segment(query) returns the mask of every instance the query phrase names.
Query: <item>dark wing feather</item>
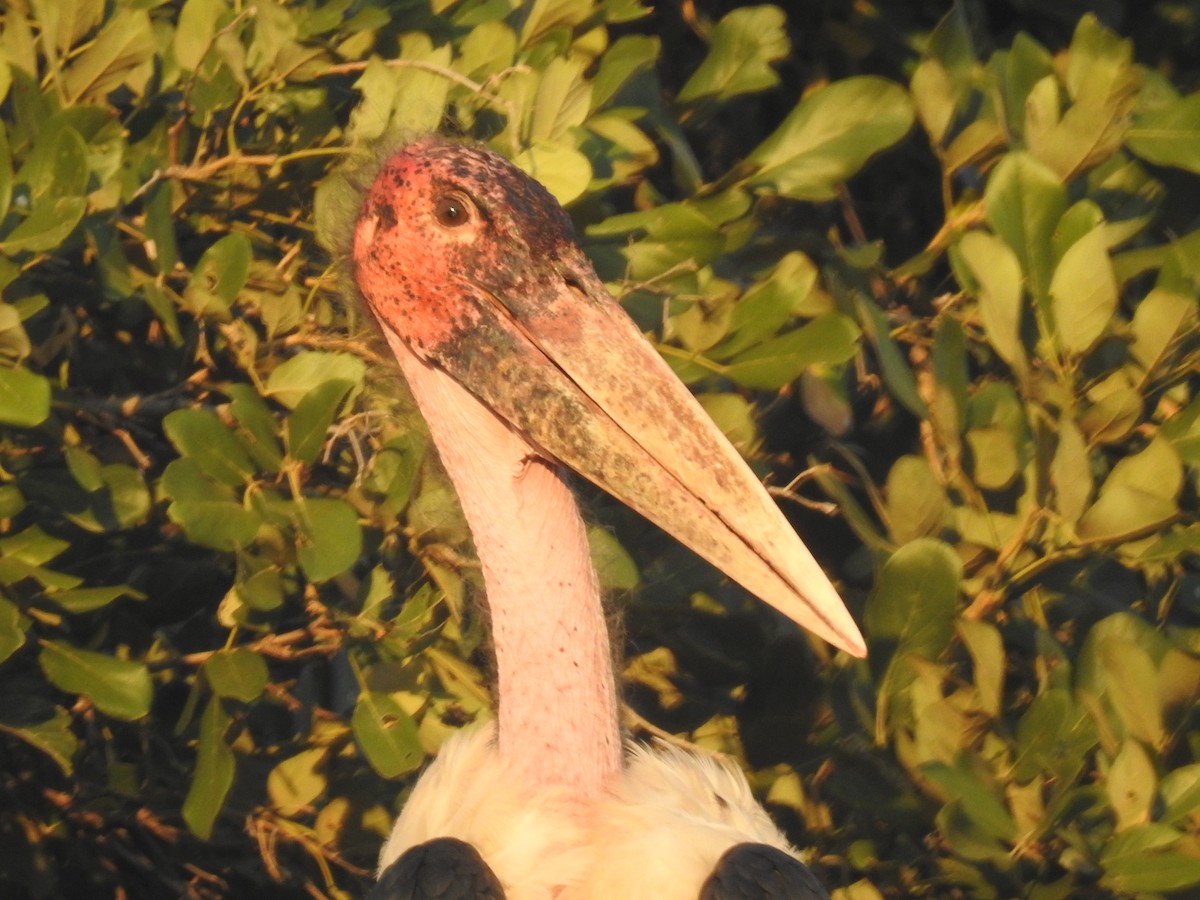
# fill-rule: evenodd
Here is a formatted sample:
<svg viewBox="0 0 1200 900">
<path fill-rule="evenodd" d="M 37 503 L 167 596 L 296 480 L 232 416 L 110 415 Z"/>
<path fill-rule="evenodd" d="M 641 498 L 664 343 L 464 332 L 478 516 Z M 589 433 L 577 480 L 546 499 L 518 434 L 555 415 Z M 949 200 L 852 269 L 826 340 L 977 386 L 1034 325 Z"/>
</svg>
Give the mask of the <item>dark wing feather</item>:
<svg viewBox="0 0 1200 900">
<path fill-rule="evenodd" d="M 786 853 L 770 845 L 754 843 L 742 843 L 731 848 L 719 859 L 713 872 L 702 886 L 699 900 L 809 900 L 829 900 L 828 895 L 811 871 L 802 863 Z"/>
<path fill-rule="evenodd" d="M 474 847 L 467 843 L 453 838 L 438 838 L 410 848 L 384 870 L 375 886 L 365 900 L 504 900 L 504 890 L 496 876 Z"/>
</svg>

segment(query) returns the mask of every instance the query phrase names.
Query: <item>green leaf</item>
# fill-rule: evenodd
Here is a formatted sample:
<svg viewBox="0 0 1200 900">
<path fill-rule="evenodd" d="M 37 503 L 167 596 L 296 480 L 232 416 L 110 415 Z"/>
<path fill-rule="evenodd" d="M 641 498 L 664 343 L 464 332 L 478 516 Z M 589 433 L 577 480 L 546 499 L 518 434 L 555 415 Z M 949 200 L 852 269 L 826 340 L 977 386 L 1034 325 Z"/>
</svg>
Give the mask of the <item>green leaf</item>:
<svg viewBox="0 0 1200 900">
<path fill-rule="evenodd" d="M 1166 105 L 1136 115 L 1126 135 L 1126 145 L 1136 154 L 1153 164 L 1180 168 L 1193 173 L 1200 173 L 1200 91 Z"/>
<path fill-rule="evenodd" d="M 1200 466 L 1200 395 L 1196 395 L 1188 406 L 1177 412 L 1164 422 L 1159 433 L 1161 437 L 1168 441 L 1183 460 L 1193 466 Z"/>
<path fill-rule="evenodd" d="M 944 523 L 947 501 L 945 490 L 924 458 L 907 454 L 899 458 L 889 471 L 885 488 L 887 523 L 890 536 L 899 545 L 907 544 L 917 538 L 935 534 Z"/>
<path fill-rule="evenodd" d="M 957 814 L 966 817 L 971 823 L 971 830 L 992 841 L 1001 842 L 1011 841 L 1016 836 L 1016 827 L 986 766 L 970 752 L 959 753 L 952 766 L 937 762 L 921 766 L 922 774 L 933 782 L 949 802 L 962 804 Z"/>
<path fill-rule="evenodd" d="M 775 132 L 751 153 L 746 162 L 759 168 L 748 183 L 756 187 L 768 187 L 785 196 L 801 200 L 827 200 L 835 196 L 837 186 L 859 170 L 871 156 L 900 140 L 911 128 L 914 113 L 906 91 L 895 83 L 871 76 L 862 76 L 837 81 L 803 99 Z"/>
<path fill-rule="evenodd" d="M 255 538 L 260 522 L 259 516 L 243 507 L 229 487 L 210 480 L 196 462 L 189 457 L 171 461 L 164 472 L 161 485 L 165 494 L 174 500 L 168 508 L 169 518 L 184 528 L 190 540 L 200 545 L 223 551 L 230 551 L 247 547 Z"/>
<path fill-rule="evenodd" d="M 384 778 L 395 778 L 415 770 L 424 761 L 424 753 L 421 747 L 416 724 L 407 711 L 388 692 L 364 691 L 359 696 L 351 720 L 356 741 L 371 767 Z"/>
<path fill-rule="evenodd" d="M 228 698 L 248 703 L 258 698 L 262 693 L 267 683 L 269 675 L 266 663 L 261 655 L 246 648 L 237 648 L 230 650 L 222 650 L 209 657 L 201 668 L 209 685 L 217 697 Z"/>
<path fill-rule="evenodd" d="M 422 133 L 435 130 L 441 122 L 452 82 L 435 70 L 451 70 L 453 49 L 448 41 L 435 48 L 429 35 L 419 32 L 410 32 L 400 36 L 400 49 L 394 58 L 430 67 L 434 70 L 412 66 L 388 66 L 376 57 L 372 57 L 362 75 L 354 86 L 364 98 L 351 114 L 347 143 L 357 143 L 378 139 L 386 134 L 407 133 Z"/>
<path fill-rule="evenodd" d="M 365 373 L 365 364 L 359 357 L 346 353 L 319 351 L 303 351 L 277 366 L 267 379 L 266 395 L 293 410 L 308 393 L 316 387 L 330 381 L 348 381 L 357 387 L 362 384 Z"/>
<path fill-rule="evenodd" d="M 883 311 L 872 301 L 860 296 L 857 300 L 856 306 L 863 329 L 875 348 L 886 385 L 891 393 L 907 409 L 919 418 L 928 417 L 928 411 L 917 390 L 915 379 L 900 350 L 890 333 L 890 327 Z"/>
<path fill-rule="evenodd" d="M 1149 822 L 1151 806 L 1156 799 L 1157 779 L 1154 766 L 1144 748 L 1136 740 L 1125 740 L 1106 774 L 1106 788 L 1112 808 L 1116 814 L 1118 831 Z"/>
<path fill-rule="evenodd" d="M 118 87 L 125 86 L 131 89 L 135 95 L 141 93 L 152 72 L 156 43 L 149 15 L 145 10 L 119 9 L 79 56 L 72 62 L 63 79 L 63 90 L 72 103 L 99 100 Z"/>
<path fill-rule="evenodd" d="M 921 61 L 913 72 L 910 83 L 910 90 L 918 117 L 935 145 L 941 145 L 956 112 L 956 101 L 954 89 L 946 69 L 937 60 L 926 58 Z"/>
<path fill-rule="evenodd" d="M 86 209 L 86 198 L 70 196 L 44 200 L 36 205 L 32 213 L 13 229 L 0 244 L 0 252 L 10 256 L 22 252 L 39 252 L 54 248 L 62 244 L 80 222 Z"/>
<path fill-rule="evenodd" d="M 0 707 L 0 732 L 21 740 L 49 758 L 66 777 L 73 775 L 73 759 L 79 747 L 79 741 L 72 732 L 73 717 L 60 706 L 48 704 L 42 697 L 30 696 L 13 697 L 9 695 Z"/>
<path fill-rule="evenodd" d="M 322 582 L 342 573 L 358 559 L 362 546 L 362 533 L 355 510 L 342 499 L 308 498 L 293 504 L 293 519 L 297 534 L 297 558 L 307 577 L 314 582 Z"/>
<path fill-rule="evenodd" d="M 50 594 L 48 598 L 57 606 L 67 612 L 78 615 L 102 609 L 121 597 L 130 597 L 137 600 L 145 600 L 145 595 L 126 585 L 68 589 Z"/>
<path fill-rule="evenodd" d="M 749 459 L 756 455 L 760 442 L 760 438 L 755 419 L 755 408 L 744 397 L 735 393 L 708 393 L 697 395 L 697 400 L 722 433 L 742 456 Z"/>
<path fill-rule="evenodd" d="M 802 253 L 793 251 L 785 254 L 765 277 L 751 285 L 733 306 L 728 326 L 730 336 L 708 354 L 714 359 L 727 360 L 777 334 L 796 316 L 815 318 L 832 311 L 832 303 L 818 286 L 819 272 L 815 264 Z"/>
<path fill-rule="evenodd" d="M 888 711 L 902 691 L 914 681 L 915 673 L 909 662 L 910 657 L 932 661 L 946 649 L 953 635 L 953 625 L 962 566 L 951 546 L 931 538 L 920 538 L 903 546 L 890 556 L 880 571 L 867 602 L 865 614 L 865 630 L 872 650 L 871 659 L 880 697 L 877 710 L 876 736 L 881 739 L 887 734 Z"/>
<path fill-rule="evenodd" d="M 1026 153 L 1016 152 L 1005 155 L 989 178 L 984 194 L 986 217 L 993 230 L 1003 238 L 1016 254 L 1033 295 L 1040 299 L 1048 296 L 1053 261 L 1052 242 L 1054 231 L 1067 207 L 1067 195 L 1057 176 L 1042 164 Z"/>
<path fill-rule="evenodd" d="M 19 608 L 4 598 L 0 596 L 0 664 L 24 645 L 26 637 L 25 630 L 22 626 L 22 616 Z"/>
<path fill-rule="evenodd" d="M 209 701 L 201 718 L 195 768 L 190 787 L 181 809 L 182 817 L 192 833 L 204 840 L 211 838 L 214 824 L 233 782 L 236 767 L 234 753 L 224 738 L 231 724 L 231 717 L 224 711 L 219 698 L 213 697 Z"/>
<path fill-rule="evenodd" d="M 37 427 L 48 418 L 50 410 L 51 390 L 49 380 L 20 366 L 12 368 L 0 366 L 0 424 L 23 428 Z"/>
<path fill-rule="evenodd" d="M 141 473 L 133 467 L 118 463 L 101 466 L 93 457 L 92 462 L 96 463 L 94 471 L 88 473 L 88 482 L 80 485 L 86 491 L 82 506 L 63 511 L 74 523 L 94 533 L 117 531 L 140 524 L 146 520 L 151 506 L 150 494 Z M 68 460 L 78 459 L 81 453 L 67 453 Z"/>
<path fill-rule="evenodd" d="M 312 747 L 285 759 L 273 768 L 267 778 L 267 792 L 274 806 L 283 816 L 294 816 L 314 803 L 328 787 L 329 780 L 324 771 L 330 751 L 323 747 Z"/>
<path fill-rule="evenodd" d="M 971 452 L 971 474 L 976 484 L 985 490 L 1000 491 L 1010 487 L 1020 473 L 1020 459 L 1013 435 L 1006 427 L 999 425 L 970 428 L 964 437 Z"/>
<path fill-rule="evenodd" d="M 836 313 L 818 316 L 800 328 L 763 342 L 736 357 L 723 371 L 726 376 L 743 387 L 759 389 L 776 389 L 792 381 L 810 366 L 820 364 L 835 365 L 853 358 L 858 351 L 859 329 L 851 319 Z"/>
<path fill-rule="evenodd" d="M 587 64 L 583 59 L 569 57 L 557 57 L 550 60 L 542 72 L 530 107 L 526 139 L 533 144 L 552 145 L 567 138 L 569 130 L 584 124 L 591 105 L 591 84 L 583 75 Z"/>
<path fill-rule="evenodd" d="M 791 46 L 785 31 L 786 18 L 782 10 L 775 6 L 764 5 L 737 9 L 724 16 L 712 30 L 709 53 L 679 91 L 675 101 L 681 104 L 691 104 L 702 98 L 711 98 L 721 103 L 740 94 L 762 91 L 777 85 L 779 77 L 771 65 L 787 56 Z"/>
<path fill-rule="evenodd" d="M 257 466 L 264 472 L 277 472 L 282 464 L 283 454 L 277 435 L 277 422 L 270 408 L 250 384 L 229 384 L 224 391 L 232 399 L 228 410 L 239 426 L 238 433 L 242 439 L 249 454 Z"/>
<path fill-rule="evenodd" d="M 717 223 L 693 202 L 665 203 L 648 210 L 613 216 L 589 228 L 588 234 L 595 237 L 620 239 L 622 252 L 628 263 L 628 277 L 637 280 L 654 280 L 676 267 L 686 264 L 693 269 L 711 263 L 724 248 L 726 239 Z M 638 232 L 645 234 L 640 240 L 630 241 L 629 237 Z"/>
<path fill-rule="evenodd" d="M 590 162 L 586 156 L 572 147 L 549 140 L 539 140 L 528 147 L 514 158 L 514 163 L 545 186 L 560 204 L 568 204 L 579 197 L 586 190 L 593 175 Z"/>
<path fill-rule="evenodd" d="M 1023 305 L 1022 271 L 1019 260 L 1009 245 L 996 236 L 982 231 L 971 231 L 964 235 L 957 247 L 978 285 L 980 317 L 989 342 L 1003 360 L 1012 365 L 1024 365 L 1025 356 L 1020 334 Z"/>
<path fill-rule="evenodd" d="M 1156 823 L 1150 823 L 1116 835 L 1106 843 L 1100 861 L 1104 871 L 1100 884 L 1107 889 L 1123 893 L 1137 894 L 1180 891 L 1200 885 L 1200 859 L 1190 854 L 1170 849 L 1184 837 L 1181 833 L 1170 827 Z"/>
<path fill-rule="evenodd" d="M 1053 58 L 1046 48 L 1027 33 L 1021 31 L 1014 39 L 1010 50 L 998 50 L 989 61 L 989 69 L 994 75 L 1000 94 L 1007 133 L 1023 137 L 1028 99 L 1035 85 L 1054 73 Z"/>
<path fill-rule="evenodd" d="M 1123 439 L 1137 423 L 1142 412 L 1143 400 L 1141 393 L 1131 381 L 1130 373 L 1123 369 L 1116 372 L 1087 389 L 1086 396 L 1090 404 L 1079 418 L 1080 427 L 1091 443 L 1115 443 Z"/>
<path fill-rule="evenodd" d="M 1107 252 L 1104 228 L 1097 228 L 1070 246 L 1055 270 L 1049 288 L 1052 309 L 1057 332 L 1067 350 L 1079 354 L 1089 349 L 1108 327 L 1117 306 L 1118 290 L 1110 259 Z"/>
<path fill-rule="evenodd" d="M 593 526 L 588 529 L 587 535 L 591 560 L 596 572 L 602 591 L 633 591 L 640 585 L 640 575 L 635 561 L 610 531 L 603 527 Z"/>
<path fill-rule="evenodd" d="M 226 10 L 224 0 L 186 0 L 181 9 L 173 39 L 173 48 L 175 60 L 182 69 L 189 72 L 194 71 L 199 67 L 213 40 L 219 19 Z"/>
<path fill-rule="evenodd" d="M 0 222 L 8 214 L 12 197 L 14 181 L 12 163 L 12 156 L 6 129 L 0 127 Z"/>
<path fill-rule="evenodd" d="M 163 430 L 181 454 L 191 460 L 209 477 L 230 486 L 239 486 L 252 480 L 257 470 L 247 447 L 240 437 L 226 426 L 209 409 L 181 409 L 168 414 L 163 420 Z"/>
<path fill-rule="evenodd" d="M 959 618 L 955 627 L 971 655 L 974 681 L 981 709 L 992 717 L 998 717 L 1002 711 L 1006 656 L 1002 636 L 998 628 L 990 623 L 971 619 Z"/>
<path fill-rule="evenodd" d="M 1069 691 L 1058 688 L 1050 688 L 1037 696 L 1022 716 L 1017 728 L 1012 775 L 1020 782 L 1028 782 L 1040 776 L 1050 776 L 1064 789 L 1072 784 L 1089 761 L 1088 755 L 1098 742 L 1095 723 L 1082 704 L 1076 703 Z"/>
<path fill-rule="evenodd" d="M 288 417 L 285 427 L 285 438 L 290 458 L 310 466 L 316 459 L 324 446 L 326 435 L 346 396 L 356 385 L 349 380 L 331 380 L 319 385 L 306 394 Z"/>
<path fill-rule="evenodd" d="M 1200 809 L 1200 762 L 1180 766 L 1163 775 L 1160 785 L 1160 793 L 1163 803 L 1163 809 L 1159 817 L 1162 822 L 1169 824 L 1180 824 Z"/>
<path fill-rule="evenodd" d="M 1167 521 L 1178 513 L 1176 500 L 1183 485 L 1183 469 L 1178 455 L 1165 439 L 1157 436 L 1143 451 L 1119 460 L 1101 486 L 1097 500 L 1082 516 L 1076 528 L 1080 538 L 1089 541 L 1114 541 L 1131 538 Z"/>
<path fill-rule="evenodd" d="M 592 86 L 592 102 L 593 110 L 601 109 L 640 72 L 652 70 L 661 52 L 661 39 L 649 35 L 627 34 L 618 38 L 601 58 Z"/>
<path fill-rule="evenodd" d="M 1194 300 L 1180 294 L 1155 287 L 1138 305 L 1131 324 L 1134 340 L 1130 348 L 1131 354 L 1146 371 L 1152 371 L 1169 353 L 1177 338 L 1195 327 L 1197 306 Z"/>
<path fill-rule="evenodd" d="M 249 273 L 252 256 L 252 249 L 248 238 L 240 232 L 233 232 L 223 237 L 207 249 L 193 270 L 191 278 L 182 296 L 184 308 L 199 317 L 213 316 L 222 321 L 228 319 L 230 307 L 245 284 Z"/>
<path fill-rule="evenodd" d="M 149 672 L 143 663 L 120 659 L 107 655 L 79 649 L 69 644 L 55 641 L 42 641 L 39 662 L 48 680 L 60 689 L 68 693 L 84 695 L 102 712 L 115 718 L 126 720 L 138 719 L 148 714 L 153 691 L 153 685 Z"/>
<path fill-rule="evenodd" d="M 1058 440 L 1050 471 L 1051 482 L 1056 494 L 1056 508 L 1065 521 L 1073 524 L 1078 520 L 1091 498 L 1094 485 L 1090 461 L 1082 433 L 1072 420 L 1065 418 L 1060 420 Z"/>
<path fill-rule="evenodd" d="M 1097 640 L 1095 644 L 1097 659 L 1103 672 L 1105 692 L 1115 712 L 1132 736 L 1153 746 L 1159 746 L 1163 738 L 1164 726 L 1161 706 L 1158 697 L 1158 673 L 1150 653 L 1140 645 L 1122 640 L 1120 636 L 1111 637 L 1096 630 Z"/>
<path fill-rule="evenodd" d="M 16 176 L 17 182 L 28 185 L 35 209 L 41 203 L 51 202 L 58 198 L 78 198 L 87 193 L 89 174 L 87 145 L 80 132 L 66 124 L 65 117 L 56 117 L 41 134 Z"/>
</svg>

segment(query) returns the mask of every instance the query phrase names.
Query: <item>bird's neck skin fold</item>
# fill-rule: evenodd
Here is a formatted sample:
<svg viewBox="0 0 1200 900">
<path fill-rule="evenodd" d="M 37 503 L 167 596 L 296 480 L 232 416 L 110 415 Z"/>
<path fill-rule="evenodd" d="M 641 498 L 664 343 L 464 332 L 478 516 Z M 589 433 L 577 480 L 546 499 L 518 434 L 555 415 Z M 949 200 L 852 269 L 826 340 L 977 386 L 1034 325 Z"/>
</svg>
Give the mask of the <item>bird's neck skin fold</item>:
<svg viewBox="0 0 1200 900">
<path fill-rule="evenodd" d="M 499 753 L 513 760 L 536 784 L 563 787 L 582 801 L 599 795 L 620 770 L 621 752 L 615 686 L 607 628 L 582 518 L 559 469 L 534 456 L 533 449 L 451 377 L 419 360 L 395 335 L 385 329 L 463 507 L 482 567 L 496 655 Z"/>
</svg>

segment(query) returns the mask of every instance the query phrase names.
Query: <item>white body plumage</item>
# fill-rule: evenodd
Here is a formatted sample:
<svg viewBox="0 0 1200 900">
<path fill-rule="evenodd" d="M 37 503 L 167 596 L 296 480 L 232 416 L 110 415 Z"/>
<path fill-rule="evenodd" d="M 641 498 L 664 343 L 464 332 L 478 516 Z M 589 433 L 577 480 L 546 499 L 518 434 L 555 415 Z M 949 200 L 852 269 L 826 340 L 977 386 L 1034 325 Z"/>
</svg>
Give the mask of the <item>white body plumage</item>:
<svg viewBox="0 0 1200 900">
<path fill-rule="evenodd" d="M 626 765 L 610 790 L 590 807 L 581 808 L 566 790 L 534 784 L 496 750 L 492 726 L 457 734 L 443 747 L 410 796 L 380 857 L 381 871 L 410 848 L 436 837 L 455 837 L 474 846 L 506 887 L 509 900 L 695 900 L 722 855 L 737 844 L 756 841 L 798 855 L 753 797 L 743 774 L 732 763 L 662 743 L 652 748 L 632 743 L 627 749 Z"/>
</svg>

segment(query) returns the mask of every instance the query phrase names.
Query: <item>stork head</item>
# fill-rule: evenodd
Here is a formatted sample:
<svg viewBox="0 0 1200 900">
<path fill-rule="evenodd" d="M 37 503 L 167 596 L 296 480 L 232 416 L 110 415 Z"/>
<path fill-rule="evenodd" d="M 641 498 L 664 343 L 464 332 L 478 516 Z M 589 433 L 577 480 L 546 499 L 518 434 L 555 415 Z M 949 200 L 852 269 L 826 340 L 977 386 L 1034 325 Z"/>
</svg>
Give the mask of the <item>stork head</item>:
<svg viewBox="0 0 1200 900">
<path fill-rule="evenodd" d="M 397 350 L 446 372 L 542 456 L 570 467 L 669 532 L 790 618 L 857 656 L 866 653 L 860 633 L 831 584 L 755 476 L 603 286 L 578 244 L 569 217 L 543 187 L 505 159 L 483 148 L 428 136 L 404 147 L 389 158 L 366 193 L 355 225 L 352 257 L 356 284 Z"/>
<path fill-rule="evenodd" d="M 459 331 L 480 327 L 480 319 L 471 312 L 479 304 L 515 297 L 551 309 L 560 296 L 557 286 L 559 274 L 591 269 L 579 249 L 571 219 L 547 190 L 510 162 L 486 149 L 430 135 L 404 147 L 389 158 L 367 193 L 356 227 L 353 253 L 356 281 L 377 318 L 406 341 L 419 355 L 454 338 Z"/>
</svg>

